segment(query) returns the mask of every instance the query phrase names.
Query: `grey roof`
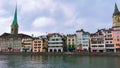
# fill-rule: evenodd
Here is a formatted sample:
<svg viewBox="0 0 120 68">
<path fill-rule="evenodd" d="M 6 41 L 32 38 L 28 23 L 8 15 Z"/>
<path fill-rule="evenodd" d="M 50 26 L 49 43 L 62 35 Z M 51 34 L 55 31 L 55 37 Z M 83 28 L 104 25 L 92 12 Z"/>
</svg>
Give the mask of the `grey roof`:
<svg viewBox="0 0 120 68">
<path fill-rule="evenodd" d="M 33 38 L 31 36 L 24 34 L 14 34 L 16 35 L 8 33 L 2 33 L 4 34 L 0 35 L 0 38 L 9 38 L 13 37 L 22 38 Z"/>
</svg>

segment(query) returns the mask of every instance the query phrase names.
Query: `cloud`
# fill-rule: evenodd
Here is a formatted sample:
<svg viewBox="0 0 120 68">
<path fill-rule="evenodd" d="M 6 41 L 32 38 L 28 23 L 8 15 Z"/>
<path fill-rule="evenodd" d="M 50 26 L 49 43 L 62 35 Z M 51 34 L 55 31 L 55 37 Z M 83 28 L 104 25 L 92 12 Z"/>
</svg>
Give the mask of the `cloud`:
<svg viewBox="0 0 120 68">
<path fill-rule="evenodd" d="M 7 11 L 3 9 L 0 9 L 0 17 L 7 14 Z"/>
<path fill-rule="evenodd" d="M 37 18 L 33 21 L 32 26 L 35 28 L 42 28 L 46 27 L 47 29 L 47 26 L 55 25 L 56 21 L 52 18 L 46 17 L 40 17 L 38 18 Z"/>
<path fill-rule="evenodd" d="M 11 27 L 13 17 L 9 17 L 5 18 L 6 17 L 0 17 L 0 26 L 1 30 L 0 28 L 0 33 L 9 32 L 10 32 L 10 25 Z"/>
<path fill-rule="evenodd" d="M 66 18 L 70 18 L 74 16 L 76 11 L 74 6 L 67 4 L 62 4 L 61 3 L 60 8 L 63 12 L 66 17 Z"/>
<path fill-rule="evenodd" d="M 78 25 L 82 26 L 82 25 L 86 24 L 86 19 L 80 18 L 75 19 L 77 18 L 72 18 L 74 19 L 70 19 L 65 22 L 65 26 L 69 26 Z"/>
<path fill-rule="evenodd" d="M 49 9 L 49 10 L 53 11 L 54 9 L 55 2 L 52 0 L 19 0 L 18 4 L 20 5 L 21 9 L 22 12 L 26 13 L 35 11 L 39 11 L 40 10 L 41 11 L 45 9 Z"/>
<path fill-rule="evenodd" d="M 35 37 L 42 35 L 47 35 L 47 33 L 40 31 L 41 32 L 37 31 L 21 31 L 18 33 L 22 33 L 32 36 L 33 35 Z"/>
</svg>

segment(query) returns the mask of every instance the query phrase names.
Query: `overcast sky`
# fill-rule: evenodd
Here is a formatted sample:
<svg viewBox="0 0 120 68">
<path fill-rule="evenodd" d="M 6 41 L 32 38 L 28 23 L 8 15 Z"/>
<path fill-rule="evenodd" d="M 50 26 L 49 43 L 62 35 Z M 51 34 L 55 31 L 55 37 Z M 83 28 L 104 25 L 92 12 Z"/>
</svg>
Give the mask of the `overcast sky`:
<svg viewBox="0 0 120 68">
<path fill-rule="evenodd" d="M 120 8 L 120 0 L 17 0 L 19 1 L 11 0 L 0 0 L 0 34 L 2 34 L 5 32 L 10 33 L 10 27 L 12 23 L 16 4 L 17 1 L 18 15 L 19 33 L 22 33 L 31 35 L 33 34 L 37 36 L 48 33 L 56 33 L 54 32 L 66 34 L 69 33 L 75 33 L 76 30 L 83 29 L 88 32 L 92 33 L 97 31 L 97 29 L 108 28 L 112 27 L 112 16 L 114 9 L 115 2 L 117 3 L 119 10 Z"/>
</svg>

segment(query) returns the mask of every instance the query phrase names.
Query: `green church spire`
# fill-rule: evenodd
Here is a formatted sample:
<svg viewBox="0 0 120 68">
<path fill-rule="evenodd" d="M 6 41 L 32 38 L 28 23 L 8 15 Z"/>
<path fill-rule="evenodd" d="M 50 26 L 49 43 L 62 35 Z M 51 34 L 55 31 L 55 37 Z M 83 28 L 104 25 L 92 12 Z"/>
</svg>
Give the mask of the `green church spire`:
<svg viewBox="0 0 120 68">
<path fill-rule="evenodd" d="M 119 15 L 120 13 L 118 9 L 117 4 L 115 2 L 115 6 L 113 15 Z"/>
<path fill-rule="evenodd" d="M 14 16 L 13 22 L 11 26 L 11 34 L 18 34 L 18 26 L 19 28 L 17 21 L 17 7 L 16 5 Z"/>
<path fill-rule="evenodd" d="M 17 7 L 16 5 L 14 16 L 13 24 L 16 25 L 17 25 Z"/>
</svg>

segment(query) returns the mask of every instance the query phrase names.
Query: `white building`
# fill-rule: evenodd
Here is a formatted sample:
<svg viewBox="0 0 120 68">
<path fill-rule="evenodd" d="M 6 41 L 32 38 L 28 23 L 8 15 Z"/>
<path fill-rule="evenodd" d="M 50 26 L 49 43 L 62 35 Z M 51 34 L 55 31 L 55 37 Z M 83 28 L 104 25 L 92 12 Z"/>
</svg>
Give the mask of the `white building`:
<svg viewBox="0 0 120 68">
<path fill-rule="evenodd" d="M 57 33 L 52 33 L 54 34 L 48 34 L 48 52 L 63 52 L 64 43 L 62 35 L 61 35 Z"/>
<path fill-rule="evenodd" d="M 92 34 L 91 35 L 90 42 L 90 46 L 91 52 L 105 52 L 106 51 L 105 46 L 105 38 L 102 30 L 98 30 L 96 33 Z"/>
<path fill-rule="evenodd" d="M 77 47 L 77 51 L 80 51 L 78 52 L 83 51 L 89 51 L 89 42 L 90 36 L 89 32 L 85 32 L 82 28 L 81 30 L 77 30 L 76 32 L 76 36 L 77 42 L 76 41 L 77 46 L 75 47 Z"/>
</svg>

